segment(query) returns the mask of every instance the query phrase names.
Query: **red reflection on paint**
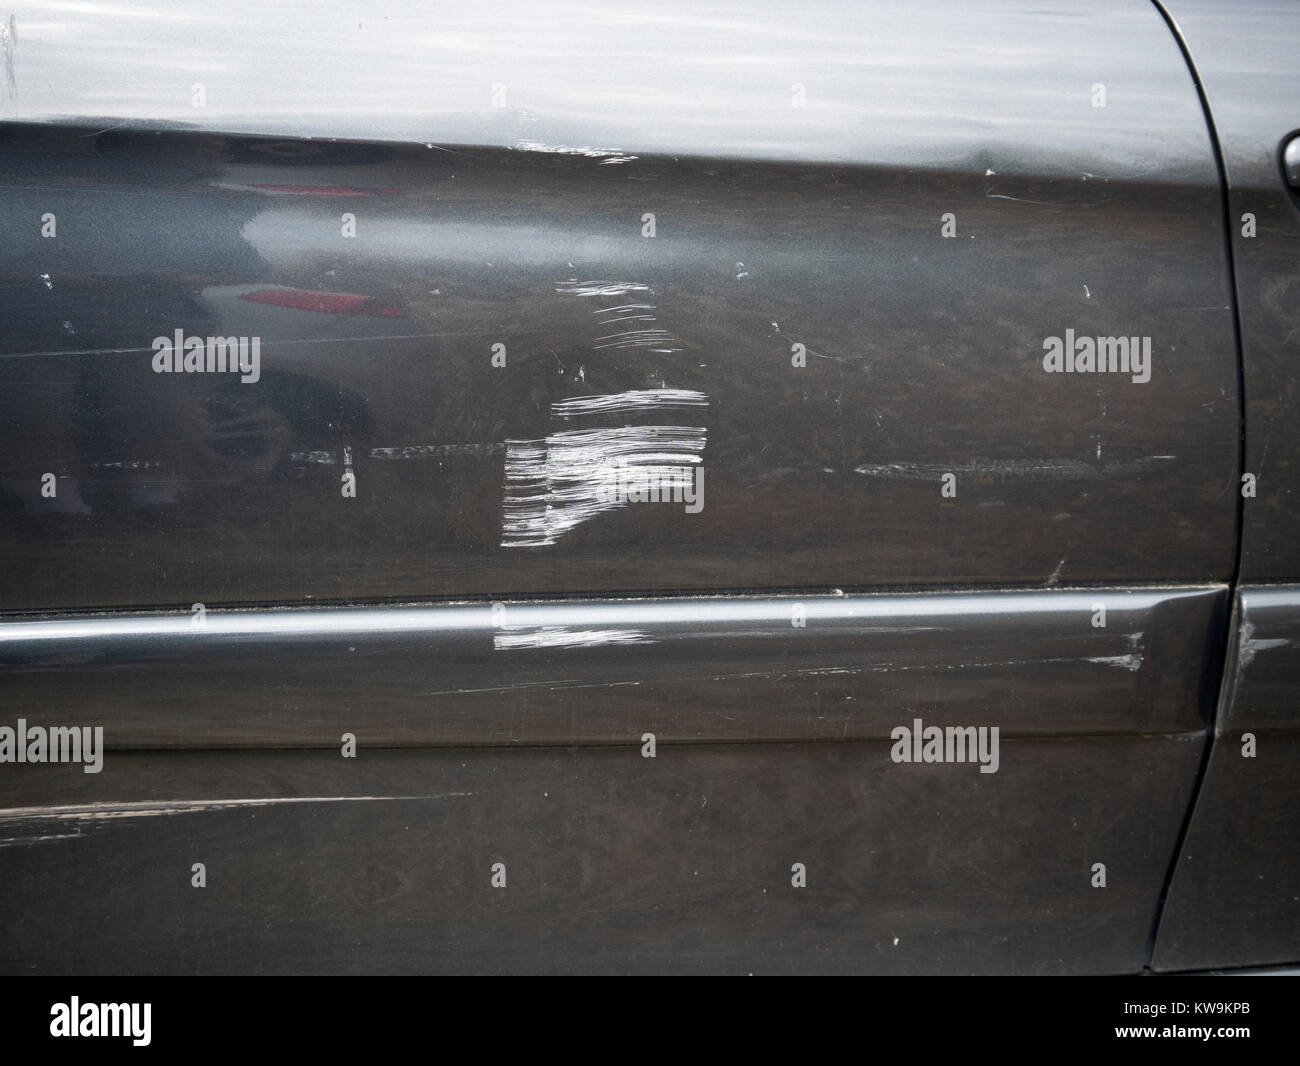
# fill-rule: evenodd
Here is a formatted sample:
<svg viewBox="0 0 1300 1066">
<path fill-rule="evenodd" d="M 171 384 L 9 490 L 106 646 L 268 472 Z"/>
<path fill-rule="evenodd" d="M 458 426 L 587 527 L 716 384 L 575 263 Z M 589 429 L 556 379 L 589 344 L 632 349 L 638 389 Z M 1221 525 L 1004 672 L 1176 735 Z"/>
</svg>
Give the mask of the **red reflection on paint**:
<svg viewBox="0 0 1300 1066">
<path fill-rule="evenodd" d="M 332 313 L 346 313 L 385 316 L 402 316 L 406 312 L 402 309 L 384 304 L 376 298 L 357 294 L 279 288 L 263 290 L 242 294 L 241 299 L 264 304 L 301 310 Z"/>
</svg>

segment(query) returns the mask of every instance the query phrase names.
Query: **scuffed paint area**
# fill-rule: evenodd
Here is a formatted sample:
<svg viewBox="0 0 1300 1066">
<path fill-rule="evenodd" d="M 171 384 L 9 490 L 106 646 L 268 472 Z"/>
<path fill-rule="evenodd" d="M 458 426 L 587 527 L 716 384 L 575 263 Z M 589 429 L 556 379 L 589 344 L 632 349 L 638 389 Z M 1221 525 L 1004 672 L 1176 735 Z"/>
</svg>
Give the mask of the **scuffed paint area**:
<svg viewBox="0 0 1300 1066">
<path fill-rule="evenodd" d="M 612 498 L 622 468 L 632 468 L 638 477 L 671 486 L 682 480 L 682 469 L 701 463 L 708 433 L 703 426 L 633 425 L 614 428 L 575 429 L 556 432 L 540 440 L 507 440 L 506 447 L 502 547 L 536 547 L 550 545 L 582 523 L 626 505 Z"/>
<path fill-rule="evenodd" d="M 616 165 L 636 160 L 637 156 L 626 153 L 619 150 L 601 149 L 586 146 L 578 147 L 563 145 L 552 145 L 537 141 L 520 141 L 514 148 L 519 151 L 583 156 L 600 160 L 600 165 Z"/>
<path fill-rule="evenodd" d="M 621 628 L 601 628 L 577 629 L 566 626 L 522 626 L 514 627 L 507 625 L 499 632 L 494 634 L 494 646 L 496 650 L 546 649 L 563 648 L 588 648 L 605 646 L 655 643 L 648 634 L 641 630 Z"/>
<path fill-rule="evenodd" d="M 858 465 L 854 472 L 870 478 L 926 481 L 937 480 L 948 473 L 989 479 L 993 481 L 1028 482 L 1109 478 L 1155 471 L 1177 458 L 1171 455 L 1158 455 L 1096 465 L 1073 459 L 1042 459 L 980 460 L 944 464 L 901 462 Z"/>
</svg>

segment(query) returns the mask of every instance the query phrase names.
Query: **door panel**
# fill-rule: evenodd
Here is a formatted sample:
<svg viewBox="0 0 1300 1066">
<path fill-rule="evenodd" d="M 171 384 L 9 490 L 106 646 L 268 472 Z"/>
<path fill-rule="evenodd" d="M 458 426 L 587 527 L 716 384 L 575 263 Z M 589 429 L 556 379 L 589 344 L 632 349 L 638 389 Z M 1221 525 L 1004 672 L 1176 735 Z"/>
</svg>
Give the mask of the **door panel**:
<svg viewBox="0 0 1300 1066">
<path fill-rule="evenodd" d="M 636 746 L 569 749 L 364 751 L 341 776 L 336 752 L 140 753 L 119 757 L 115 772 L 50 780 L 68 767 L 22 768 L 21 803 L 58 801 L 64 807 L 0 811 L 0 902 L 25 916 L 0 944 L 0 969 L 10 973 L 609 972 L 785 973 L 790 972 L 1116 972 L 1141 968 L 1169 852 L 1200 756 L 1200 738 L 1113 736 L 1088 740 L 1027 738 L 1006 742 L 1002 769 L 986 776 L 971 766 L 902 766 L 890 762 L 887 742 L 689 746 L 645 760 Z M 188 887 L 194 861 L 206 863 L 208 888 Z M 1107 863 L 1108 888 L 1091 887 L 1095 862 Z M 493 863 L 505 864 L 505 888 L 491 887 Z M 793 864 L 805 866 L 807 886 L 792 887 Z"/>
<path fill-rule="evenodd" d="M 1237 603 L 1236 634 L 1211 757 L 1174 875 L 1160 925 L 1154 966 L 1170 970 L 1259 965 L 1300 959 L 1300 874 L 1296 861 L 1296 842 L 1300 835 L 1300 720 L 1294 700 L 1300 685 L 1300 586 L 1243 589 Z"/>
<path fill-rule="evenodd" d="M 1213 750 L 1171 884 L 1153 962 L 1161 969 L 1258 965 L 1300 959 L 1300 874 L 1296 846 L 1300 831 L 1300 712 L 1294 699 L 1300 679 L 1300 594 L 1293 582 L 1300 574 L 1300 208 L 1300 196 L 1284 182 L 1282 147 L 1300 128 L 1300 72 L 1295 61 L 1300 38 L 1300 11 L 1293 4 L 1236 4 L 1174 0 L 1168 6 L 1212 110 L 1228 186 L 1228 210 L 1239 312 L 1244 386 L 1245 442 L 1240 573 L 1233 638 Z"/>
<path fill-rule="evenodd" d="M 1220 174 L 1195 82 L 1158 8 L 1136 0 L 1048 10 L 1002 0 L 966 5 L 687 5 L 439 14 L 401 3 L 364 29 L 309 8 L 147 6 L 129 44 L 144 65 L 176 71 L 175 50 L 201 30 L 208 81 L 125 72 L 119 21 L 86 11 L 74 34 L 22 33 L 0 136 L 0 199 L 19 224 L 0 246 L 0 535 L 9 563 L 0 586 L 0 692 L 16 730 L 103 727 L 103 773 L 32 761 L 0 773 L 0 902 L 31 917 L 0 950 L 0 969 L 25 972 L 604 971 L 1134 972 L 1142 968 L 1208 739 L 1236 553 L 1241 400 Z M 628 467 L 703 494 L 665 504 L 608 495 Z M 1045 358 L 1082 338 L 1115 354 L 1116 366 L 1055 372 Z M 996 762 L 950 757 L 964 730 L 1006 740 Z M 189 372 L 165 356 L 195 336 L 205 351 Z M 936 761 L 899 736 L 946 730 Z M 230 338 L 248 340 L 241 372 L 216 368 Z M 186 887 L 197 861 L 211 871 L 204 894 Z M 510 868 L 504 893 L 489 882 L 495 861 Z M 1120 341 L 1150 358 L 1121 368 Z"/>
<path fill-rule="evenodd" d="M 1240 322 L 1246 427 L 1244 470 L 1255 478 L 1254 495 L 1244 499 L 1240 579 L 1245 583 L 1278 584 L 1300 579 L 1300 378 L 1295 370 L 1300 363 L 1300 190 L 1290 189 L 1283 177 L 1282 146 L 1300 131 L 1300 70 L 1296 63 L 1296 45 L 1300 37 L 1300 12 L 1294 5 L 1273 3 L 1238 4 L 1205 0 L 1174 0 L 1168 6 L 1195 65 L 1213 115 L 1228 186 L 1228 208 Z"/>
<path fill-rule="evenodd" d="M 6 474 L 3 531 L 15 561 L 1 604 L 10 609 L 324 601 L 672 589 L 1224 581 L 1231 575 L 1238 440 L 1237 381 L 1217 170 L 1194 86 L 1170 32 L 1148 4 L 1092 5 L 1067 17 L 991 2 L 970 13 L 813 8 L 760 96 L 749 72 L 713 122 L 753 147 L 742 150 L 669 103 L 654 123 L 593 119 L 584 155 L 559 101 L 526 139 L 507 132 L 544 92 L 521 72 L 511 107 L 438 114 L 446 149 L 393 140 L 369 144 L 143 132 L 129 114 L 74 130 L 44 125 L 7 127 L 0 176 L 9 212 L 29 220 L 0 249 L 0 292 L 7 310 L 0 364 Z M 703 507 L 606 507 L 591 459 L 703 470 Z M 155 373 L 154 340 L 190 335 L 260 339 L 260 375 Z M 1044 372 L 1045 342 L 1074 337 L 1150 340 L 1150 374 Z M 340 63 L 336 118 L 315 130 L 376 138 L 346 88 L 400 83 L 400 70 Z M 212 86 L 206 129 L 293 130 Z M 677 89 L 732 83 L 736 66 L 707 48 L 714 29 L 677 60 L 696 72 Z M 53 98 L 34 88 L 13 118 L 93 114 L 72 81 Z M 602 115 L 649 79 L 642 65 L 600 65 Z M 553 28 L 586 54 L 604 54 L 606 29 L 584 21 Z M 792 107 L 786 70 L 803 66 L 812 104 Z M 890 59 L 925 41 L 923 69 L 904 75 Z M 664 11 L 684 49 L 694 5 Z M 167 106 L 149 89 L 138 106 L 165 120 L 189 99 Z M 487 52 L 507 45 L 463 14 Z M 58 239 L 41 236 L 44 213 L 58 219 Z M 42 496 L 44 473 L 58 478 L 58 498 Z M 345 473 L 357 477 L 356 498 L 340 497 Z"/>
</svg>

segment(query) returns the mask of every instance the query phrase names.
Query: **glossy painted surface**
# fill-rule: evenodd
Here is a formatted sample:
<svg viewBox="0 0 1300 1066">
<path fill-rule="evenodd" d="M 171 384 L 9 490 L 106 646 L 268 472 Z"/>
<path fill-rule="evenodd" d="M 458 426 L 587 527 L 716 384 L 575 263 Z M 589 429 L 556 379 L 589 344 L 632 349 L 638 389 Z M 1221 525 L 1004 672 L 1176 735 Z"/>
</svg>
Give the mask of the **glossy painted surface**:
<svg viewBox="0 0 1300 1066">
<path fill-rule="evenodd" d="M 1300 867 L 1295 859 L 1300 833 L 1300 719 L 1295 698 L 1300 689 L 1300 586 L 1243 588 L 1237 607 L 1238 640 L 1234 641 L 1213 752 L 1172 882 L 1153 963 L 1164 970 L 1280 963 L 1300 958 Z"/>
<path fill-rule="evenodd" d="M 3 704 L 32 723 L 103 722 L 112 774 L 29 763 L 0 776 L 0 907 L 32 918 L 0 947 L 4 971 L 270 972 L 287 970 L 1136 971 L 1142 967 L 1203 752 L 1236 548 L 1240 400 L 1219 174 L 1196 89 L 1176 42 L 1153 4 L 703 5 L 430 11 L 400 4 L 354 25 L 328 6 L 38 5 L 21 14 L 0 97 L 0 328 L 0 657 Z M 892 762 L 889 731 L 914 719 L 1006 730 L 1000 769 Z M 704 510 L 599 501 L 602 459 L 703 468 Z M 1045 337 L 1151 337 L 1151 378 L 1043 373 Z M 186 335 L 259 338 L 257 376 L 154 373 L 153 338 Z M 214 871 L 205 896 L 185 887 L 198 852 Z M 511 864 L 508 894 L 487 890 L 491 862 Z M 356 732 L 360 757 L 292 749 L 335 745 Z M 809 863 L 810 887 L 790 894 L 794 861 Z M 321 611 L 265 610 L 318 603 L 370 605 Z M 643 732 L 662 734 L 659 755 L 642 758 Z"/>
<path fill-rule="evenodd" d="M 1240 589 L 1235 650 L 1227 666 L 1233 685 L 1232 699 L 1218 722 L 1219 731 L 1226 736 L 1243 729 L 1300 730 L 1300 710 L 1295 705 L 1294 696 L 1300 688 L 1300 588 L 1293 586 L 1262 587 L 1248 586 Z"/>
<path fill-rule="evenodd" d="M 0 703 L 35 727 L 75 721 L 102 722 L 108 748 L 179 747 L 338 746 L 341 733 L 352 731 L 363 745 L 636 744 L 650 731 L 662 742 L 885 739 L 919 715 L 938 725 L 995 724 L 1005 736 L 1202 732 L 1209 720 L 1223 630 L 1224 589 L 1159 589 L 975 595 L 725 598 L 328 610 L 208 612 L 197 627 L 192 615 L 116 616 L 0 623 Z"/>
<path fill-rule="evenodd" d="M 65 766 L 18 767 L 0 778 L 0 907 L 23 916 L 0 941 L 0 970 L 9 973 L 756 973 L 1134 973 L 1143 967 L 1157 897 L 1202 746 L 1198 738 L 1165 735 L 1008 739 L 996 775 L 969 765 L 902 766 L 890 762 L 889 743 L 685 745 L 642 759 L 638 747 L 361 751 L 353 761 L 332 752 L 125 753 L 99 776 Z M 1108 863 L 1111 881 L 1104 891 L 1091 885 L 1093 862 Z M 207 888 L 189 888 L 191 862 L 207 862 Z M 800 861 L 807 870 L 807 887 L 793 888 L 791 868 Z M 506 888 L 490 887 L 495 862 L 506 865 Z"/>
<path fill-rule="evenodd" d="M 1286 184 L 1282 161 L 1284 146 L 1300 128 L 1300 5 L 1279 2 L 1235 3 L 1224 0 L 1172 0 L 1167 5 L 1185 42 L 1212 110 L 1229 186 L 1229 211 L 1240 321 L 1246 408 L 1246 451 L 1244 469 L 1256 477 L 1255 498 L 1244 499 L 1241 580 L 1254 583 L 1290 582 L 1300 578 L 1300 348 L 1300 195 Z"/>
<path fill-rule="evenodd" d="M 1283 148 L 1300 127 L 1300 6 L 1274 2 L 1241 4 L 1200 0 L 1168 0 L 1167 7 L 1184 41 L 1212 113 L 1228 184 L 1228 210 L 1240 324 L 1245 406 L 1245 473 L 1254 476 L 1254 495 L 1243 498 L 1239 606 L 1227 663 L 1215 743 L 1169 891 L 1153 962 L 1161 970 L 1287 962 L 1300 957 L 1300 880 L 1295 853 L 1300 830 L 1300 716 L 1295 697 L 1300 682 L 1300 594 L 1294 585 L 1260 585 L 1300 578 L 1300 234 L 1300 199 L 1285 183 Z M 1247 734 L 1254 736 L 1255 754 L 1246 758 Z"/>
<path fill-rule="evenodd" d="M 1181 56 L 1160 17 L 1147 0 L 1071 0 L 1047 7 L 1024 0 L 983 0 L 978 3 L 807 0 L 794 9 L 776 0 L 660 0 L 652 6 L 633 2 L 472 5 L 397 0 L 370 14 L 332 2 L 239 0 L 205 7 L 183 0 L 139 0 L 129 6 L 36 0 L 17 12 L 12 89 L 0 92 L 0 119 L 129 128 L 133 125 L 444 146 L 460 145 L 907 167 L 968 173 L 1028 174 L 1179 183 L 1205 181 L 1205 130 Z M 1109 87 L 1105 109 L 1091 104 L 1096 83 Z"/>
<path fill-rule="evenodd" d="M 4 211 L 26 222 L 0 249 L 0 410 L 7 568 L 0 606 L 13 609 L 326 601 L 636 590 L 1223 581 L 1231 571 L 1237 456 L 1236 379 L 1214 167 L 1195 113 L 1173 105 L 1159 117 L 1183 134 L 1202 181 L 1181 185 L 1125 180 L 1108 139 L 1069 176 L 1043 177 L 1027 158 L 961 169 L 823 167 L 646 157 L 625 164 L 547 153 L 8 128 L 0 168 Z M 703 469 L 703 507 L 598 504 L 601 464 L 626 456 L 665 469 Z M 1152 337 L 1151 375 L 1045 373 L 1044 338 L 1077 335 Z M 259 338 L 258 381 L 223 373 L 155 373 L 153 341 L 183 335 Z M 941 237 L 942 213 L 956 215 L 956 238 Z M 644 212 L 656 214 L 656 238 L 642 237 Z M 43 474 L 57 477 L 58 497 L 42 495 Z M 57 218 L 57 238 L 41 236 L 46 212 Z M 356 476 L 356 499 L 341 496 L 346 472 Z"/>
</svg>

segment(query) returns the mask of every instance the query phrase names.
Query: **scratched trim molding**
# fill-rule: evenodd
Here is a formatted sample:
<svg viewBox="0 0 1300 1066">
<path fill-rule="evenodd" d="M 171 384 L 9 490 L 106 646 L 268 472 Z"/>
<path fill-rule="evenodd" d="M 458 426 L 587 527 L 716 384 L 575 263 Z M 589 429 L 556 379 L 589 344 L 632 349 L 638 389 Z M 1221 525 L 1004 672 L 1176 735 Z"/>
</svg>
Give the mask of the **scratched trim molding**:
<svg viewBox="0 0 1300 1066">
<path fill-rule="evenodd" d="M 65 616 L 0 622 L 0 703 L 35 727 L 81 722 L 104 726 L 106 748 L 332 747 L 351 731 L 362 746 L 400 746 L 634 743 L 651 731 L 660 743 L 880 739 L 918 715 L 935 724 L 998 724 L 1004 736 L 1191 732 L 1205 729 L 1218 674 L 1228 598 L 1225 585 L 946 593 L 781 595 L 409 606 L 207 610 L 200 620 L 189 612 Z M 1094 626 L 1098 603 L 1106 604 L 1105 627 Z"/>
<path fill-rule="evenodd" d="M 1300 592 L 1300 585 L 1248 584 L 1238 588 L 1238 628 L 1228 663 L 1231 684 L 1227 689 L 1223 712 L 1218 723 L 1218 735 L 1229 736 L 1248 730 L 1300 732 L 1300 713 L 1296 709 L 1294 694 L 1300 686 Z"/>
</svg>

